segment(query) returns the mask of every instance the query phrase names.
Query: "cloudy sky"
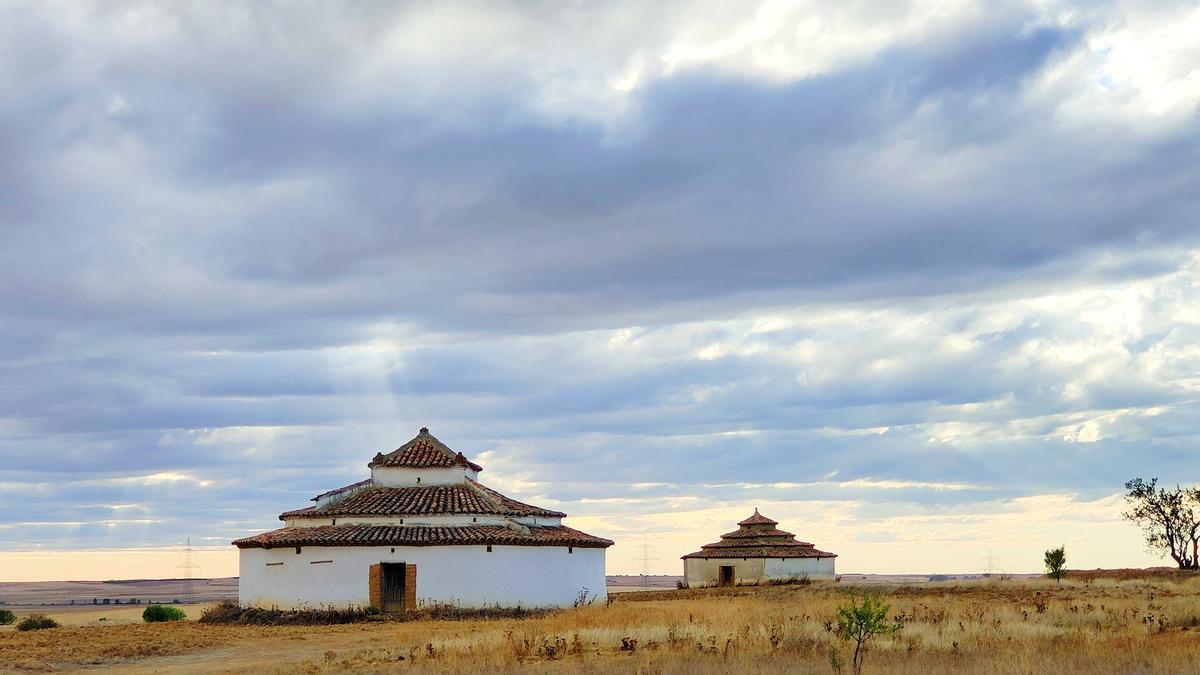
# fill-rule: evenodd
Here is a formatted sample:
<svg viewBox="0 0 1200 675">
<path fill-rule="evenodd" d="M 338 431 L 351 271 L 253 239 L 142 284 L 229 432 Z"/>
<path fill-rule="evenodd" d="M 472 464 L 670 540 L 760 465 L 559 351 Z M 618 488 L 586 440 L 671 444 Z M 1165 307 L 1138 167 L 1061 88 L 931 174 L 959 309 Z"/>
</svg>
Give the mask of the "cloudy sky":
<svg viewBox="0 0 1200 675">
<path fill-rule="evenodd" d="M 997 569 L 1037 571 L 1043 549 L 1066 543 L 1071 567 L 1150 565 L 1136 529 L 1120 521 L 1122 482 L 1134 476 L 1200 482 L 1200 11 L 1193 2 L 1006 2 L 216 3 L 5 1 L 0 3 L 0 544 L 5 579 L 172 575 L 184 538 L 202 548 L 206 575 L 237 573 L 231 539 L 277 526 L 276 514 L 366 475 L 369 457 L 408 441 L 422 425 L 484 466 L 482 481 L 515 497 L 569 512 L 568 524 L 615 540 L 608 571 L 632 574 L 648 541 L 653 572 L 680 573 L 678 557 L 714 539 L 757 506 L 804 539 L 837 553 L 844 572 L 979 571 L 990 549 Z"/>
</svg>

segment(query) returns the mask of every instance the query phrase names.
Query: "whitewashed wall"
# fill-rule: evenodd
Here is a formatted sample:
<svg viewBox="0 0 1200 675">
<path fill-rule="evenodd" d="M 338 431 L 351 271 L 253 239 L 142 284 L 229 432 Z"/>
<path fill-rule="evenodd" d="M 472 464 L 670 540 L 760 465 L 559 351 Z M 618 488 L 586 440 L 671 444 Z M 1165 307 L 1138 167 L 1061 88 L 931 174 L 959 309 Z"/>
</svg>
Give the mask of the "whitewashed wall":
<svg viewBox="0 0 1200 675">
<path fill-rule="evenodd" d="M 478 480 L 478 472 L 466 467 L 434 468 L 417 469 L 404 467 L 375 467 L 371 469 L 372 477 L 376 484 L 391 487 L 423 485 L 446 485 L 463 483 L 467 478 Z"/>
<path fill-rule="evenodd" d="M 765 574 L 768 579 L 786 579 L 792 577 L 806 576 L 812 580 L 825 579 L 833 579 L 835 575 L 835 558 L 793 558 L 789 559 L 765 559 Z"/>
<path fill-rule="evenodd" d="M 370 565 L 382 562 L 402 562 L 417 565 L 416 595 L 418 604 L 450 603 L 465 607 L 511 606 L 534 607 L 570 607 L 584 588 L 599 601 L 605 600 L 605 549 L 577 548 L 570 554 L 567 547 L 494 546 L 490 554 L 484 546 L 439 546 L 435 547 L 303 547 L 298 555 L 294 548 L 240 549 L 239 601 L 242 605 L 279 608 L 368 606 L 369 602 L 368 577 Z M 326 559 L 334 562 L 312 564 Z"/>
<path fill-rule="evenodd" d="M 719 581 L 719 567 L 724 566 L 734 566 L 734 584 L 751 584 L 771 580 L 784 580 L 794 577 L 807 576 L 811 580 L 830 579 L 835 577 L 835 558 L 791 558 L 787 559 L 761 558 L 706 559 L 698 558 L 689 558 L 685 561 L 685 576 L 689 587 L 697 587 L 717 585 Z"/>
</svg>

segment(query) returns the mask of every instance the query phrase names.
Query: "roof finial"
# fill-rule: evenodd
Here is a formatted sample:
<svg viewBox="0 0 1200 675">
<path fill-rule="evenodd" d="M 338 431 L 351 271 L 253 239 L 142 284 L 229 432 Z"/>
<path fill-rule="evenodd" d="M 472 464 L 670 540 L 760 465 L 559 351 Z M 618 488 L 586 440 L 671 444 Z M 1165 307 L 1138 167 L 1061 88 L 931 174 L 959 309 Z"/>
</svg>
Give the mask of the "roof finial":
<svg viewBox="0 0 1200 675">
<path fill-rule="evenodd" d="M 428 435 L 430 430 L 426 427 L 421 427 L 419 433 L 423 435 Z"/>
</svg>

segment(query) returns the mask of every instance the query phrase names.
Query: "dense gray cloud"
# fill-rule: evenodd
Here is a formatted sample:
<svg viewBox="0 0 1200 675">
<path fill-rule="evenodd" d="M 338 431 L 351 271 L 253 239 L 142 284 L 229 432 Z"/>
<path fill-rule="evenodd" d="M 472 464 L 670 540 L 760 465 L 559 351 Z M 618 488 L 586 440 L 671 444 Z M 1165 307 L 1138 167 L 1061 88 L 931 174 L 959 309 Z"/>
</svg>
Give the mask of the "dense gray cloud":
<svg viewBox="0 0 1200 675">
<path fill-rule="evenodd" d="M 135 3 L 8 3 L 0 12 L 0 488 L 12 496 L 0 539 L 9 548 L 171 544 L 184 532 L 213 543 L 272 525 L 273 514 L 364 473 L 363 462 L 426 425 L 485 466 L 497 486 L 586 515 L 610 537 L 645 531 L 698 504 L 813 503 L 876 542 L 918 537 L 920 519 L 1014 514 L 1048 495 L 1074 494 L 1087 518 L 1134 473 L 1195 481 L 1200 205 L 1200 58 L 1187 29 L 1199 20 L 1187 5 L 993 3 L 980 7 L 917 3 L 880 7 L 678 5 L 564 8 L 493 4 L 163 6 Z"/>
</svg>

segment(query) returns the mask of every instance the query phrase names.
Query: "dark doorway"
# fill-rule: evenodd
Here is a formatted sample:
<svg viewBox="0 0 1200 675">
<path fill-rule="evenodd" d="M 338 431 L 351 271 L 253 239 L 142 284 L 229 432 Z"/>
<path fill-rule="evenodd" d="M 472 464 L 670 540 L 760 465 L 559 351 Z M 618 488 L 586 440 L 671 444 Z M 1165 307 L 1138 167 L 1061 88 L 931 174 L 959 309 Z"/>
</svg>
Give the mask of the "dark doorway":
<svg viewBox="0 0 1200 675">
<path fill-rule="evenodd" d="M 382 573 L 381 586 L 381 610 L 386 613 L 405 611 L 405 599 L 406 567 L 404 563 L 382 563 L 381 568 Z"/>
<path fill-rule="evenodd" d="M 734 566 L 719 566 L 719 586 L 732 586 L 734 582 Z"/>
</svg>

